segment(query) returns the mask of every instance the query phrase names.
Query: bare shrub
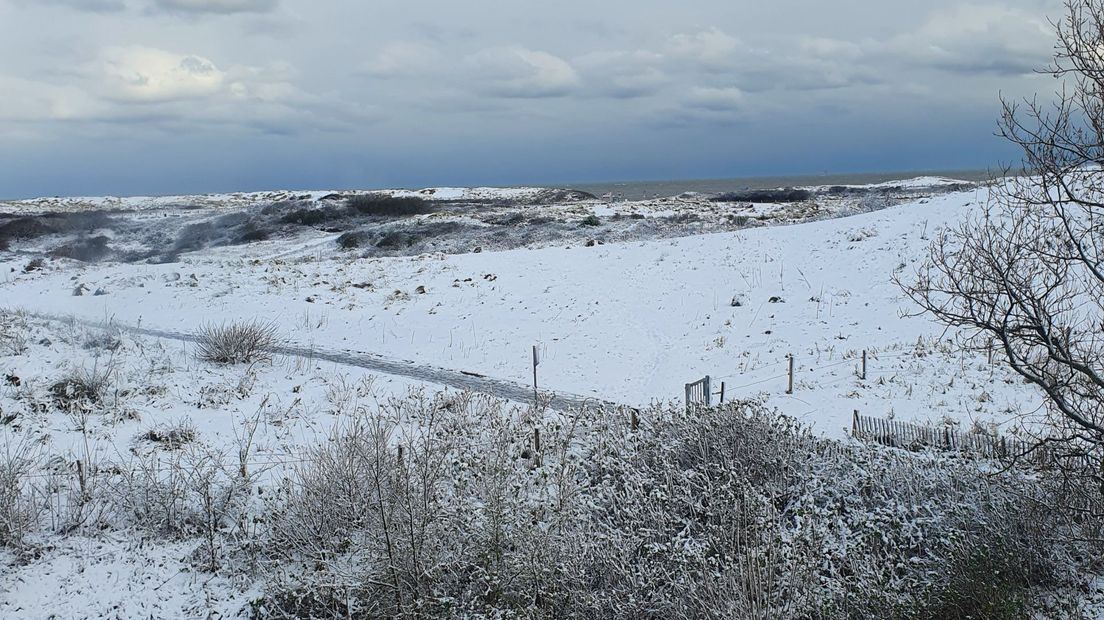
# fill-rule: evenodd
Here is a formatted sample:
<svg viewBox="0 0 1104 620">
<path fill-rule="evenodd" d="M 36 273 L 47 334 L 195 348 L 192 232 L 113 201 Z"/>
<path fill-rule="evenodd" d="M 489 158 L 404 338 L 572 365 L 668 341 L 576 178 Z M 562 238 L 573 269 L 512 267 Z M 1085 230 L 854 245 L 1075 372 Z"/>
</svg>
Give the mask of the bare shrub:
<svg viewBox="0 0 1104 620">
<path fill-rule="evenodd" d="M 752 401 L 687 412 L 683 407 L 657 407 L 641 413 L 638 429 L 618 410 L 542 419 L 482 397 L 445 395 L 394 400 L 373 411 L 362 409 L 296 469 L 266 508 L 269 593 L 256 603 L 258 617 L 393 617 L 406 616 L 638 618 L 1002 618 L 1031 608 L 1034 589 L 1066 584 L 1061 570 L 1080 533 L 1045 509 L 1053 498 L 1038 477 L 984 473 L 975 465 L 938 455 L 901 453 L 887 448 L 845 445 L 812 437 L 795 422 Z"/>
<path fill-rule="evenodd" d="M 0 311 L 0 354 L 8 356 L 19 356 L 26 352 L 29 344 L 30 327 L 25 315 L 17 312 L 5 311 Z"/>
<path fill-rule="evenodd" d="M 434 616 L 531 607 L 534 596 L 549 596 L 547 574 L 563 563 L 549 560 L 561 547 L 546 540 L 567 523 L 569 497 L 556 494 L 554 481 L 563 479 L 560 465 L 535 468 L 535 456 L 531 451 L 531 430 L 521 424 L 521 413 L 493 399 L 465 394 L 442 394 L 431 399 L 419 394 L 386 403 L 375 413 L 362 408 L 335 436 L 312 453 L 308 463 L 296 469 L 281 495 L 270 506 L 271 540 L 264 545 L 273 552 L 275 576 L 271 594 L 259 604 L 261 617 L 291 617 L 309 608 L 325 617 L 343 600 L 342 614 L 391 617 L 411 613 Z M 563 451 L 567 429 L 547 429 L 545 446 L 550 454 Z M 279 568 L 287 563 L 313 567 L 312 571 L 285 572 Z"/>
<path fill-rule="evenodd" d="M 185 538 L 198 537 L 202 543 L 195 558 L 205 570 L 217 570 L 224 553 L 223 542 L 240 532 L 244 525 L 253 483 L 223 452 L 194 444 L 186 449 L 157 457 L 140 457 L 121 469 L 112 494 L 115 503 L 114 512 L 118 525 L 138 527 L 157 535 Z"/>
<path fill-rule="evenodd" d="M 45 266 L 45 259 L 41 257 L 36 257 L 30 261 L 25 265 L 23 269 L 24 273 L 32 273 L 37 271 L 41 271 Z"/>
<path fill-rule="evenodd" d="M 271 359 L 271 350 L 279 343 L 275 324 L 252 320 L 219 325 L 209 324 L 203 325 L 196 334 L 197 356 L 207 362 L 224 365 L 267 361 Z"/>
<path fill-rule="evenodd" d="M 94 412 L 106 410 L 106 401 L 111 391 L 111 383 L 113 371 L 113 362 L 102 364 L 96 363 L 90 368 L 82 366 L 73 368 L 61 379 L 50 386 L 48 392 L 53 406 L 70 417 L 78 430 L 86 430 L 91 416 Z"/>
<path fill-rule="evenodd" d="M 101 351 L 116 352 L 123 344 L 123 334 L 122 329 L 117 325 L 113 324 L 109 324 L 104 327 L 87 333 L 83 343 L 84 348 Z"/>
<path fill-rule="evenodd" d="M 177 450 L 194 441 L 197 436 L 197 432 L 190 420 L 182 420 L 172 424 L 161 425 L 150 429 L 138 436 L 139 440 L 157 444 L 167 450 Z"/>
<path fill-rule="evenodd" d="M 6 443 L 0 449 L 0 547 L 21 547 L 28 533 L 32 530 L 37 522 L 38 510 L 31 496 L 30 476 L 35 470 L 37 456 L 28 442 L 22 441 L 16 444 Z"/>
</svg>

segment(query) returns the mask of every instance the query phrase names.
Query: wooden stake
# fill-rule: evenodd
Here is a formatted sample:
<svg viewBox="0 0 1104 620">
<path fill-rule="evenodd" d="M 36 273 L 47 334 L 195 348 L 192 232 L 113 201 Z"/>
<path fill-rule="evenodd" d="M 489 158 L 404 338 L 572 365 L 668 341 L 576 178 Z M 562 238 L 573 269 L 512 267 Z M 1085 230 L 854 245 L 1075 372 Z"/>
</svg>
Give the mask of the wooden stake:
<svg viewBox="0 0 1104 620">
<path fill-rule="evenodd" d="M 534 436 L 533 441 L 535 462 L 538 467 L 541 463 L 541 457 L 540 432 L 538 428 L 534 428 Z"/>
<path fill-rule="evenodd" d="M 538 351 L 537 345 L 533 345 L 532 349 L 533 361 L 533 376 L 534 398 L 534 408 L 539 407 L 539 397 L 537 383 L 537 366 L 539 362 Z"/>
<path fill-rule="evenodd" d="M 789 356 L 788 385 L 786 394 L 793 394 L 794 376 L 794 358 L 791 353 Z"/>
<path fill-rule="evenodd" d="M 865 349 L 862 352 L 861 380 L 865 381 L 867 377 L 867 353 Z"/>
<path fill-rule="evenodd" d="M 87 497 L 86 476 L 85 477 L 84 465 L 82 461 L 78 459 L 76 462 L 76 466 L 77 470 L 82 502 Z"/>
<path fill-rule="evenodd" d="M 720 403 L 722 404 L 724 403 L 725 395 L 725 382 L 723 381 L 721 382 L 720 393 Z"/>
<path fill-rule="evenodd" d="M 859 422 L 859 413 L 856 408 L 853 412 L 853 416 L 852 437 L 858 437 L 860 433 Z"/>
</svg>

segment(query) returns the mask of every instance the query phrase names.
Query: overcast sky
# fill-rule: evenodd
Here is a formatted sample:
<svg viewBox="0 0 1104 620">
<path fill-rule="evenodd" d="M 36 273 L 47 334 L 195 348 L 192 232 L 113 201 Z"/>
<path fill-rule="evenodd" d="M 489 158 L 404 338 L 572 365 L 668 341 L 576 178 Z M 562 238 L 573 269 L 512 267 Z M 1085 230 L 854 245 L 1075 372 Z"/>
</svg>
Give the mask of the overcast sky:
<svg viewBox="0 0 1104 620">
<path fill-rule="evenodd" d="M 1016 0 L 979 4 L 946 1 L 814 0 L 548 1 L 336 0 L 0 0 L 0 196 L 169 193 L 267 189 L 542 183 L 987 167 L 1017 154 L 993 135 L 1000 95 L 1052 94 L 1054 80 L 1031 73 L 1051 58 L 1054 36 L 1047 19 L 1061 17 L 1061 0 Z"/>
</svg>

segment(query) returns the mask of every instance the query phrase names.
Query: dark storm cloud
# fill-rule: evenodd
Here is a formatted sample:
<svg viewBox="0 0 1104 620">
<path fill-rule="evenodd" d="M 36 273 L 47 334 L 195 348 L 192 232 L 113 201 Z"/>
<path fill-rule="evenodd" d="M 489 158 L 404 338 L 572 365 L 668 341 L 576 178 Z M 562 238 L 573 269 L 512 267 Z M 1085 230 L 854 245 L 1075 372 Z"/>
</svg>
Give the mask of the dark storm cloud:
<svg viewBox="0 0 1104 620">
<path fill-rule="evenodd" d="M 797 0 L 737 5 L 719 0 L 684 3 L 566 0 L 549 6 L 476 0 L 464 3 L 336 0 L 0 0 L 0 22 L 8 26 L 0 45 L 0 140 L 26 156 L 0 167 L 0 195 L 40 192 L 45 178 L 57 179 L 51 193 L 131 192 L 114 184 L 128 170 L 164 168 L 144 178 L 178 190 L 200 178 L 262 186 L 431 182 L 524 183 L 560 176 L 608 178 L 636 170 L 641 174 L 738 175 L 761 170 L 807 172 L 810 166 L 864 169 L 926 161 L 925 167 L 945 167 L 966 158 L 981 166 L 1007 151 L 991 136 L 999 92 L 1020 96 L 1052 88 L 1030 72 L 1048 62 L 1054 37 L 1047 19 L 1061 17 L 1061 0 L 901 3 L 855 0 L 846 4 Z M 183 174 L 203 152 L 237 153 L 238 176 Z M 76 175 L 62 154 L 87 148 L 99 153 Z M 58 168 L 27 174 L 29 161 L 52 161 Z M 875 151 L 888 143 L 899 152 Z"/>
</svg>

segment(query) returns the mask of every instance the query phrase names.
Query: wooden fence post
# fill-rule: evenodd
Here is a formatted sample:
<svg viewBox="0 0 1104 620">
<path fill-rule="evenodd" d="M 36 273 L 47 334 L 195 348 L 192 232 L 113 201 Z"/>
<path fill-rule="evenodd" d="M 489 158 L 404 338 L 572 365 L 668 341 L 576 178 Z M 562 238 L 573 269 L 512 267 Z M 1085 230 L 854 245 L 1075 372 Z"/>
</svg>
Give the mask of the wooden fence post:
<svg viewBox="0 0 1104 620">
<path fill-rule="evenodd" d="M 80 489 L 81 499 L 82 503 L 88 497 L 87 490 L 86 477 L 83 463 L 79 458 L 76 462 L 76 466 L 77 470 Z"/>
<path fill-rule="evenodd" d="M 861 380 L 865 381 L 867 377 L 867 353 L 865 349 L 862 352 Z"/>
<path fill-rule="evenodd" d="M 725 382 L 723 381 L 721 382 L 720 391 L 720 404 L 723 404 L 725 399 Z"/>
<path fill-rule="evenodd" d="M 539 353 L 537 345 L 533 345 L 532 350 L 533 377 L 534 399 L 534 408 L 539 407 L 540 402 L 537 384 L 537 367 L 539 363 Z"/>
<path fill-rule="evenodd" d="M 789 356 L 788 377 L 788 386 L 786 394 L 793 394 L 794 376 L 794 357 L 791 353 Z"/>
<path fill-rule="evenodd" d="M 859 413 L 856 408 L 853 413 L 852 437 L 859 437 L 860 432 L 859 423 Z"/>
</svg>

